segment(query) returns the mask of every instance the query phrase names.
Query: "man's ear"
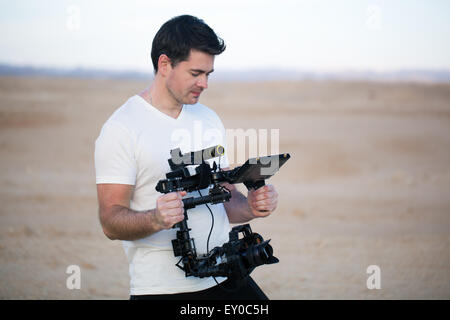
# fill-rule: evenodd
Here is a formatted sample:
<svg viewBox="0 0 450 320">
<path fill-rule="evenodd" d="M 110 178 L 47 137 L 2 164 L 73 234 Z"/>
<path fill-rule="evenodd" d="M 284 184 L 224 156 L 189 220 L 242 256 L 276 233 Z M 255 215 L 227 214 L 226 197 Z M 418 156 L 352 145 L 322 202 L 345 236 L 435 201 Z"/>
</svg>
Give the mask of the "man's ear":
<svg viewBox="0 0 450 320">
<path fill-rule="evenodd" d="M 161 54 L 158 59 L 158 72 L 160 72 L 162 76 L 165 76 L 170 71 L 171 67 L 171 62 L 170 58 L 166 55 L 165 54 Z"/>
</svg>

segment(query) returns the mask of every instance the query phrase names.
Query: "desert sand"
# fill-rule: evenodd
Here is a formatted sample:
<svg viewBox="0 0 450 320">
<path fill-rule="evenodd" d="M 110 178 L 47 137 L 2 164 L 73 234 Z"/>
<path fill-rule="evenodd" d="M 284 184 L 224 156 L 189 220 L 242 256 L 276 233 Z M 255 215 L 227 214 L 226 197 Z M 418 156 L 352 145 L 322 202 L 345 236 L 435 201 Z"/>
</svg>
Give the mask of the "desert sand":
<svg viewBox="0 0 450 320">
<path fill-rule="evenodd" d="M 450 84 L 408 83 L 340 82 L 221 83 L 212 81 L 201 101 L 219 114 L 227 128 L 280 129 L 280 152 L 290 152 L 291 158 L 277 175 L 268 180 L 279 192 L 278 209 L 268 218 L 256 220 L 251 223 L 253 230 L 270 239 L 280 263 L 258 267 L 252 275 L 271 299 L 450 299 Z M 0 77 L 0 299 L 129 299 L 128 266 L 120 241 L 111 241 L 104 236 L 98 220 L 93 154 L 95 140 L 104 121 L 128 98 L 148 86 L 147 81 L 30 77 Z M 70 290 L 66 287 L 67 267 L 75 264 L 81 269 L 81 288 Z M 381 289 L 367 289 L 367 268 L 372 265 L 380 266 Z"/>
</svg>

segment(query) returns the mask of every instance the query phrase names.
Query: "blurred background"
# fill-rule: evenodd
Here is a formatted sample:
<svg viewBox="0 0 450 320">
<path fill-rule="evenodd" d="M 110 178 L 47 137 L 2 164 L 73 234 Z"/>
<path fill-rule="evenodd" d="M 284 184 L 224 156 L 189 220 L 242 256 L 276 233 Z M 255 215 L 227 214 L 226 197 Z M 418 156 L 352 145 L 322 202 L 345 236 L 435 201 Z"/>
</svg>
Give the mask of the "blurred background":
<svg viewBox="0 0 450 320">
<path fill-rule="evenodd" d="M 115 3 L 108 1 L 6 1 L 0 0 L 0 299 L 128 299 L 128 265 L 120 241 L 110 241 L 103 235 L 98 219 L 93 157 L 95 140 L 107 118 L 130 97 L 149 86 L 153 73 L 150 57 L 151 41 L 164 21 L 181 14 L 190 14 L 203 19 L 226 41 L 227 50 L 215 59 L 215 71 L 201 101 L 219 114 L 227 129 L 279 130 L 279 151 L 291 153 L 291 159 L 269 182 L 277 188 L 279 195 L 278 210 L 269 218 L 252 221 L 252 229 L 270 239 L 280 264 L 258 267 L 252 275 L 271 299 L 450 299 L 450 2 L 444 0 L 420 1 L 325 1 L 150 1 L 138 0 Z M 80 266 L 81 289 L 67 288 L 68 267 L 72 265 Z M 373 265 L 379 266 L 378 289 L 371 286 Z"/>
</svg>

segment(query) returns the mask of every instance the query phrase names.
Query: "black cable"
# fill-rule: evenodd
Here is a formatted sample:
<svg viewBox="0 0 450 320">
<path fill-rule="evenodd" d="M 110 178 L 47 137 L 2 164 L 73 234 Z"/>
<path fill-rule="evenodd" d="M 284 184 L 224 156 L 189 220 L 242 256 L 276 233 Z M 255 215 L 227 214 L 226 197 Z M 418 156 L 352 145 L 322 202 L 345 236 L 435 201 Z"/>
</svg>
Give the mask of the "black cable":
<svg viewBox="0 0 450 320">
<path fill-rule="evenodd" d="M 212 277 L 220 289 L 226 292 L 230 293 L 234 293 L 238 291 L 241 288 L 242 284 L 238 285 L 233 289 L 228 289 L 223 286 L 223 284 L 218 282 L 215 276 L 212 276 Z M 214 217 L 213 213 L 208 204 L 205 203 L 205 204 L 209 211 L 211 215 L 212 224 L 208 235 L 207 242 L 207 255 L 209 255 L 209 245 L 210 237 L 212 233 L 214 225 Z M 221 170 L 220 163 L 221 155 L 219 157 L 219 164 L 218 168 L 220 172 Z M 198 190 L 197 190 L 200 195 L 202 197 L 202 193 Z M 224 187 L 224 188 L 228 190 L 228 189 Z"/>
<path fill-rule="evenodd" d="M 238 285 L 233 289 L 228 289 L 226 288 L 222 285 L 223 284 L 218 282 L 215 276 L 212 276 L 212 277 L 220 289 L 228 293 L 234 293 L 238 291 L 241 287 L 243 284 Z M 212 211 L 208 205 L 209 204 L 205 204 L 209 211 L 211 215 L 212 222 L 209 234 L 207 240 L 207 255 L 209 255 L 209 246 L 210 236 L 211 236 L 214 225 L 214 216 L 212 212 Z M 200 195 L 201 197 L 202 195 L 200 191 L 200 190 L 197 190 Z"/>
<path fill-rule="evenodd" d="M 208 205 L 209 204 L 205 204 L 209 211 L 211 215 L 211 219 L 212 221 L 210 230 L 208 235 L 207 242 L 207 255 L 209 255 L 209 245 L 210 237 L 212 233 L 214 225 L 214 216 L 212 212 L 212 211 Z M 201 197 L 202 195 L 200 191 L 201 190 L 197 190 L 200 195 Z"/>
<path fill-rule="evenodd" d="M 212 211 L 208 205 L 207 203 L 206 205 L 211 215 L 212 222 L 209 234 L 207 240 L 207 253 L 209 256 L 209 245 L 210 237 L 212 233 L 214 225 L 214 216 L 212 212 Z M 220 160 L 222 155 L 220 155 L 219 158 L 219 172 L 220 170 Z M 201 197 L 202 195 L 200 191 L 201 190 L 197 190 L 200 195 Z"/>
</svg>

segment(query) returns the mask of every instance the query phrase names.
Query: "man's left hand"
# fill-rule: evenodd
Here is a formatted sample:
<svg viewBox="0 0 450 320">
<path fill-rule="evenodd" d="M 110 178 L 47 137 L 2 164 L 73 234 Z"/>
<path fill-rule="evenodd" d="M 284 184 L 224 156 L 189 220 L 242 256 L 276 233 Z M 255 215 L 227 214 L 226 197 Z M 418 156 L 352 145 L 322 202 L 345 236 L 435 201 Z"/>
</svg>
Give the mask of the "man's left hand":
<svg viewBox="0 0 450 320">
<path fill-rule="evenodd" d="M 254 217 L 265 217 L 269 215 L 276 209 L 278 200 L 278 194 L 275 189 L 273 185 L 266 185 L 256 190 L 249 190 L 248 193 L 247 200 L 251 210 Z"/>
</svg>

